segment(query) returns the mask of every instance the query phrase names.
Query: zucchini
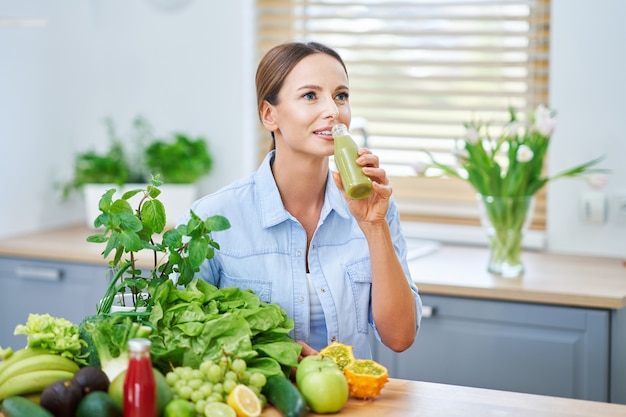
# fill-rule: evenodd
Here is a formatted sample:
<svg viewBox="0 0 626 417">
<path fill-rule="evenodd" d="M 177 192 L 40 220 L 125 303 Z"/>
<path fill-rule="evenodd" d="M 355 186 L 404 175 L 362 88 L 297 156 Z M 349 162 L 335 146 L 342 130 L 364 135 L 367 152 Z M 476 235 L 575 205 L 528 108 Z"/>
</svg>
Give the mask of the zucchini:
<svg viewBox="0 0 626 417">
<path fill-rule="evenodd" d="M 49 411 L 31 400 L 20 396 L 12 396 L 3 400 L 2 405 L 2 411 L 5 417 L 54 417 Z"/>
<path fill-rule="evenodd" d="M 262 392 L 270 403 L 285 417 L 303 417 L 307 412 L 306 401 L 296 386 L 288 379 L 284 375 L 277 374 L 267 377 L 266 383 L 262 389 Z"/>
</svg>

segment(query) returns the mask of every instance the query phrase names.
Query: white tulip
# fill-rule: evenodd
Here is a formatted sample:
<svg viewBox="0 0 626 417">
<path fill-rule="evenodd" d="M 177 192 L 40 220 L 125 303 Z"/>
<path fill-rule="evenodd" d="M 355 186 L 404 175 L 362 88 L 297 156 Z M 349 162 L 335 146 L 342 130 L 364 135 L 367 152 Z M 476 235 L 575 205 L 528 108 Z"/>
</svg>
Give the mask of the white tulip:
<svg viewBox="0 0 626 417">
<path fill-rule="evenodd" d="M 556 125 L 556 120 L 553 111 L 549 109 L 542 105 L 539 105 L 535 112 L 535 120 L 534 124 L 535 128 L 538 132 L 544 136 L 550 136 L 552 133 Z"/>
<path fill-rule="evenodd" d="M 518 149 L 517 148 L 516 158 L 518 162 L 524 163 L 529 161 L 533 159 L 534 154 L 532 150 L 529 146 L 525 145 L 520 145 Z"/>
</svg>

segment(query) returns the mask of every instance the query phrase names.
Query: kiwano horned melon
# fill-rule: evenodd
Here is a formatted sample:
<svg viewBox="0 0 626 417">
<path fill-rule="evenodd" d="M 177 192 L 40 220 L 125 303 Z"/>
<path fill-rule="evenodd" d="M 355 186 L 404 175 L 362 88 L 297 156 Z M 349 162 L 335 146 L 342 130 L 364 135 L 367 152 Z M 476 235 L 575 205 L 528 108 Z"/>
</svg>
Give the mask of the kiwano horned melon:
<svg viewBox="0 0 626 417">
<path fill-rule="evenodd" d="M 320 351 L 320 355 L 331 357 L 335 361 L 346 377 L 349 387 L 350 395 L 357 398 L 370 399 L 379 395 L 388 379 L 388 371 L 384 366 L 372 360 L 356 359 L 353 354 L 353 346 L 340 343 L 335 341 Z"/>
<path fill-rule="evenodd" d="M 355 360 L 353 353 L 353 346 L 340 343 L 341 342 L 334 341 L 329 345 L 322 349 L 319 353 L 319 355 L 326 356 L 332 358 L 338 365 L 339 369 L 343 370 L 344 368 Z"/>
<path fill-rule="evenodd" d="M 343 369 L 344 373 L 348 382 L 350 394 L 351 396 L 364 399 L 371 399 L 379 395 L 388 379 L 388 372 L 386 368 L 373 360 L 356 359 Z"/>
</svg>

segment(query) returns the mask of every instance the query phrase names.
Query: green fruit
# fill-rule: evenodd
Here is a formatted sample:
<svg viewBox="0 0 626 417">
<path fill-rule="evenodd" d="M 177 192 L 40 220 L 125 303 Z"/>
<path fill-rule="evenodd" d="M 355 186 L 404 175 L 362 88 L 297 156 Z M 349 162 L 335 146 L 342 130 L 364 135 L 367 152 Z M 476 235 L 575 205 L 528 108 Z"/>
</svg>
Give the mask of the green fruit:
<svg viewBox="0 0 626 417">
<path fill-rule="evenodd" d="M 1 410 L 3 414 L 8 417 L 54 417 L 52 413 L 34 402 L 21 396 L 13 396 L 5 399 L 2 403 L 2 408 Z"/>
<path fill-rule="evenodd" d="M 173 397 L 173 393 L 171 388 L 167 382 L 164 375 L 159 371 L 153 367 L 155 378 L 157 393 L 157 415 L 162 416 L 165 408 L 168 403 L 172 401 Z"/>
<path fill-rule="evenodd" d="M 296 373 L 296 383 L 299 387 L 303 378 L 309 373 L 321 369 L 328 368 L 340 370 L 335 361 L 331 357 L 320 355 L 310 355 L 303 358 L 298 365 Z"/>
<path fill-rule="evenodd" d="M 166 404 L 164 411 L 164 417 L 195 417 L 196 413 L 194 405 L 190 402 L 186 400 L 180 399 L 175 399 Z"/>
<path fill-rule="evenodd" d="M 335 413 L 339 412 L 348 401 L 349 393 L 349 387 L 346 379 L 342 371 L 337 368 L 336 369 L 330 368 L 317 368 L 306 374 L 302 379 L 300 383 L 299 388 L 307 403 L 311 410 L 318 414 Z"/>
<path fill-rule="evenodd" d="M 156 392 L 157 400 L 157 415 L 162 416 L 166 405 L 173 399 L 173 393 L 163 374 L 155 368 L 153 368 L 155 378 L 157 394 Z M 109 386 L 108 393 L 117 404 L 123 409 L 124 396 L 123 392 L 124 388 L 124 381 L 126 374 L 126 370 L 117 375 Z"/>
<path fill-rule="evenodd" d="M 122 412 L 121 408 L 106 392 L 100 391 L 95 391 L 88 394 L 79 402 L 75 415 L 77 417 L 122 417 Z"/>
</svg>

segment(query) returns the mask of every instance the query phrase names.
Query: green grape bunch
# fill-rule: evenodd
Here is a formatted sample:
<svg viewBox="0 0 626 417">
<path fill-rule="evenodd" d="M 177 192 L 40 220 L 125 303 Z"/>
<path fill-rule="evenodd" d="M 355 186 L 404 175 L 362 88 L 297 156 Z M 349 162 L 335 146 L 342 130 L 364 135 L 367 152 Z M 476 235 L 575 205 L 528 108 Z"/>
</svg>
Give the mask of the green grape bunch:
<svg viewBox="0 0 626 417">
<path fill-rule="evenodd" d="M 267 400 L 261 391 L 266 382 L 266 376 L 259 372 L 249 372 L 245 360 L 225 354 L 217 361 L 206 360 L 196 369 L 186 366 L 177 367 L 166 373 L 165 377 L 174 394 L 174 398 L 184 399 L 194 404 L 197 413 L 203 416 L 206 405 L 213 402 L 226 403 L 230 393 L 239 383 L 247 386 L 257 395 L 263 407 L 267 404 Z"/>
</svg>

